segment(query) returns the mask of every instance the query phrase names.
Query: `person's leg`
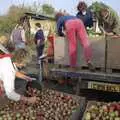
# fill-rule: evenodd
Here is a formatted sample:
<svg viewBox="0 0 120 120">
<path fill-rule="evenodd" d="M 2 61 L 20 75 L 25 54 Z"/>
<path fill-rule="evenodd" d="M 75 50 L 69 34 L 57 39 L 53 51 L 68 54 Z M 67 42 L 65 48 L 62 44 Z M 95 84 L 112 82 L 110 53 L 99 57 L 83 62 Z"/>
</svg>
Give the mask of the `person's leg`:
<svg viewBox="0 0 120 120">
<path fill-rule="evenodd" d="M 76 20 L 77 26 L 77 34 L 82 46 L 83 46 L 83 48 L 85 59 L 89 67 L 89 69 L 93 70 L 94 68 L 91 63 L 92 56 L 92 52 L 91 49 L 90 44 L 86 30 L 82 21 L 78 20 Z"/>
<path fill-rule="evenodd" d="M 72 67 L 76 67 L 77 55 L 77 47 L 76 38 L 76 34 L 75 27 L 73 21 L 69 21 L 67 22 L 65 28 L 66 26 L 66 36 L 68 40 L 69 44 L 68 42 L 69 47 L 69 51 L 70 61 L 70 66 Z"/>
<path fill-rule="evenodd" d="M 37 46 L 37 53 L 38 59 L 41 55 L 42 56 L 44 48 L 44 45 L 39 45 L 41 46 Z"/>
<path fill-rule="evenodd" d="M 45 45 L 44 44 L 40 46 L 40 56 L 43 55 L 44 47 Z"/>
</svg>

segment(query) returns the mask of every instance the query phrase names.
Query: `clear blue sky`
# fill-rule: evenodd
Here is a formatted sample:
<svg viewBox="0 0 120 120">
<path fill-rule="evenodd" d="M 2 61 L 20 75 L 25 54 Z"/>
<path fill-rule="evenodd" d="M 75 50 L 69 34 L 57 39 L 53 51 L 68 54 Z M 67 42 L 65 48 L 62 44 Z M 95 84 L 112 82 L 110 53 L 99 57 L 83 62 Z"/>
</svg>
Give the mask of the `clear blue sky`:
<svg viewBox="0 0 120 120">
<path fill-rule="evenodd" d="M 76 9 L 77 3 L 81 0 L 0 0 L 0 15 L 3 14 L 5 14 L 10 6 L 10 5 L 15 4 L 20 4 L 25 3 L 23 4 L 29 5 L 33 3 L 34 1 L 38 2 L 42 3 L 40 4 L 47 3 L 52 4 L 52 6 L 59 10 L 60 9 L 64 9 L 73 14 L 76 13 Z M 92 3 L 94 1 L 101 1 L 109 5 L 118 12 L 119 16 L 120 14 L 120 9 L 119 4 L 120 6 L 120 0 L 83 0 L 87 2 L 85 3 L 88 3 L 88 5 Z"/>
</svg>

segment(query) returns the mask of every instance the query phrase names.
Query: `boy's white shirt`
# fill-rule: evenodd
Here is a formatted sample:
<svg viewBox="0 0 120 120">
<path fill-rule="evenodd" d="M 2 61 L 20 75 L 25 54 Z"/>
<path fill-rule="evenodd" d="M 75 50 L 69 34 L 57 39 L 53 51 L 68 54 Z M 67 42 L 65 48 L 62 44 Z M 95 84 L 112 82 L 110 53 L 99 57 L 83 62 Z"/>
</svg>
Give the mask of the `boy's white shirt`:
<svg viewBox="0 0 120 120">
<path fill-rule="evenodd" d="M 15 101 L 19 101 L 21 96 L 21 95 L 15 92 L 15 76 L 17 69 L 17 68 L 13 66 L 12 62 L 10 57 L 7 57 L 0 59 L 0 80 L 2 80 L 4 85 L 5 92 L 8 98 Z"/>
</svg>

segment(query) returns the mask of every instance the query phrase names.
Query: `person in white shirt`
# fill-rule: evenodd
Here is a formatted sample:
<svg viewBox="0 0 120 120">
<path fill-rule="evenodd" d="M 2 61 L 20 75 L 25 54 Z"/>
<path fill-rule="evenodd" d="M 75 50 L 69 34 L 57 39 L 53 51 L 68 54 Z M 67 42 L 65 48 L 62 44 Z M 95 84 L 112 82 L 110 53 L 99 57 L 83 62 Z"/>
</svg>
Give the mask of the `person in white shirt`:
<svg viewBox="0 0 120 120">
<path fill-rule="evenodd" d="M 37 101 L 37 97 L 26 97 L 23 95 L 21 95 L 15 92 L 15 78 L 18 77 L 28 81 L 32 81 L 32 78 L 28 76 L 25 75 L 17 70 L 15 65 L 13 64 L 11 60 L 11 56 L 7 50 L 0 44 L 0 86 L 2 89 L 2 90 L 4 89 L 6 96 L 10 99 L 16 101 L 21 101 L 29 103 L 35 103 Z"/>
</svg>

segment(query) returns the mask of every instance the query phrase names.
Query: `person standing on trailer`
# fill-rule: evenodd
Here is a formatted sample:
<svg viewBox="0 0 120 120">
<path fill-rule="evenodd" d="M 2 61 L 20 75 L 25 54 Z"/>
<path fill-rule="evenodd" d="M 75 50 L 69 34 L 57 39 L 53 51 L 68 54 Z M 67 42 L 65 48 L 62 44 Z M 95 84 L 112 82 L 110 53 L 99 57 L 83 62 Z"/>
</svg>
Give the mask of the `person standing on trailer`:
<svg viewBox="0 0 120 120">
<path fill-rule="evenodd" d="M 99 25 L 101 32 L 107 35 L 120 35 L 120 18 L 117 14 L 112 8 L 106 7 L 105 8 L 101 8 L 100 12 L 99 10 L 98 22 L 99 20 Z"/>
<path fill-rule="evenodd" d="M 70 61 L 70 65 L 72 68 L 77 67 L 77 63 L 76 65 L 77 59 L 77 39 L 79 38 L 80 41 L 82 45 L 83 46 L 85 59 L 87 63 L 90 70 L 94 70 L 94 68 L 91 61 L 92 57 L 92 53 L 86 30 L 82 21 L 76 17 L 74 16 L 66 15 L 65 17 L 65 15 L 61 13 L 57 13 L 56 16 L 57 25 L 57 29 L 58 35 L 64 37 L 66 32 L 66 36 L 69 42 L 69 51 Z M 65 30 L 65 33 L 62 31 Z"/>
<path fill-rule="evenodd" d="M 89 27 L 89 28 L 93 27 L 93 15 L 91 11 L 90 12 L 90 8 L 89 10 L 86 3 L 82 1 L 81 3 L 80 1 L 77 7 L 78 12 L 76 16 L 77 16 L 77 18 L 81 19 L 83 22 L 86 28 Z"/>
</svg>

